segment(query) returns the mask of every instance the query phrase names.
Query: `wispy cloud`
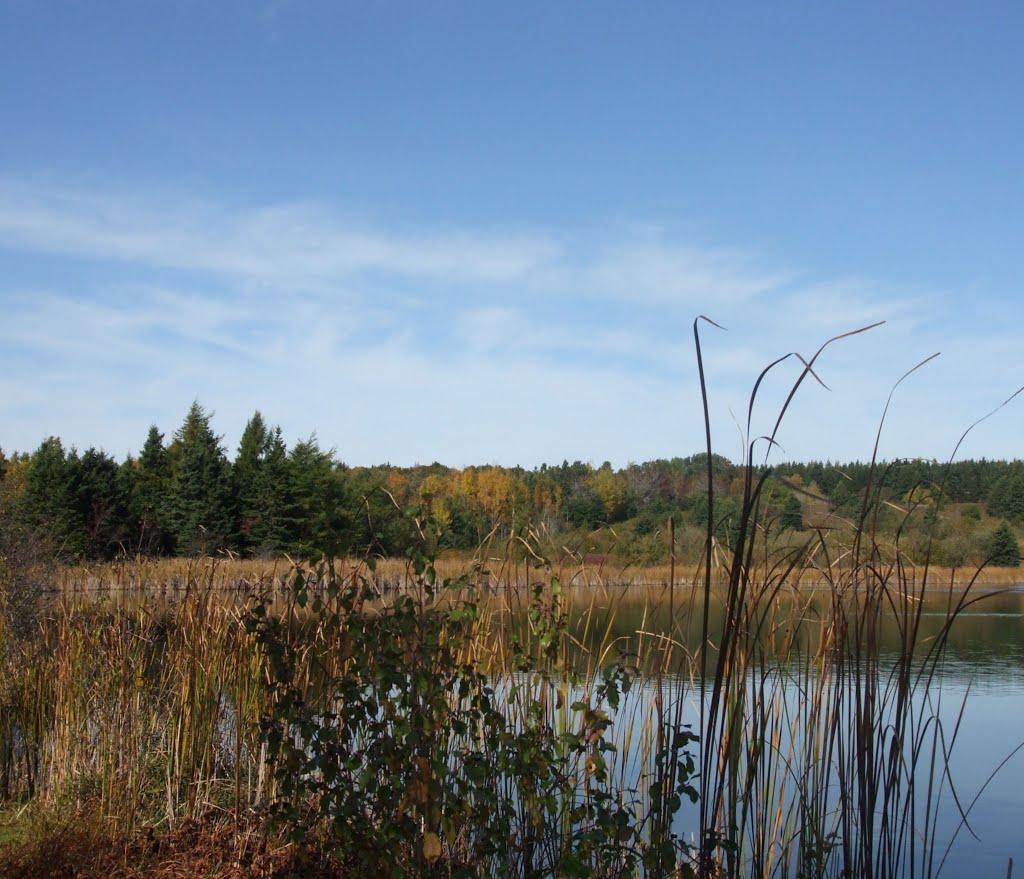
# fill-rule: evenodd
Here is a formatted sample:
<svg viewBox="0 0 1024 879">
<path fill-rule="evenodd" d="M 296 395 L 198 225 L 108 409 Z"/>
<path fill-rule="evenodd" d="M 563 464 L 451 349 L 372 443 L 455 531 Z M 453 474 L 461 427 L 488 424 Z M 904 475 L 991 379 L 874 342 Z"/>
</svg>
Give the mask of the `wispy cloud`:
<svg viewBox="0 0 1024 879">
<path fill-rule="evenodd" d="M 790 457 L 865 457 L 889 386 L 908 366 L 952 340 L 942 319 L 950 293 L 909 289 L 870 279 L 805 277 L 799 270 L 741 248 L 706 247 L 656 229 L 606 229 L 602 233 L 484 232 L 453 229 L 387 230 L 351 221 L 323 205 L 301 203 L 244 208 L 158 193 L 122 194 L 0 180 L 0 259 L 48 280 L 35 283 L 0 278 L 3 447 L 31 448 L 52 431 L 81 446 L 100 444 L 121 455 L 139 447 L 150 421 L 172 431 L 195 397 L 215 410 L 230 447 L 256 407 L 297 437 L 314 431 L 353 462 L 440 460 L 455 464 L 487 460 L 528 464 L 565 457 L 617 461 L 694 452 L 703 446 L 690 325 L 696 313 L 707 313 L 730 328 L 704 334 L 716 432 L 730 454 L 742 454 L 733 419 L 744 420 L 750 386 L 762 366 L 789 350 L 808 356 L 830 335 L 883 319 L 886 327 L 830 350 L 819 366 L 832 391 L 807 383 L 780 438 Z M 939 364 L 905 390 L 883 453 L 939 455 L 951 442 L 941 422 L 969 423 L 999 373 L 1008 393 L 1024 361 L 1014 330 L 1015 305 L 999 326 L 985 328 L 983 363 L 974 349 L 952 346 L 958 372 Z M 755 432 L 767 431 L 800 365 L 794 359 L 771 376 L 763 389 Z M 934 418 L 935 411 L 966 413 L 960 420 Z"/>
<path fill-rule="evenodd" d="M 492 284 L 519 280 L 557 256 L 557 246 L 550 240 L 524 236 L 482 237 L 467 233 L 405 235 L 350 228 L 319 206 L 303 203 L 232 209 L 202 201 L 152 196 L 145 198 L 0 182 L 0 244 L 9 248 L 209 273 L 242 283 L 315 290 L 363 275 L 381 274 L 464 284 Z"/>
<path fill-rule="evenodd" d="M 641 303 L 657 305 L 714 301 L 723 307 L 730 307 L 786 286 L 794 280 L 792 272 L 764 268 L 749 254 L 734 249 L 704 248 L 661 242 L 626 242 L 613 245 L 587 268 L 586 275 L 596 293 Z"/>
<path fill-rule="evenodd" d="M 728 306 L 787 286 L 794 273 L 760 265 L 753 255 L 736 249 L 700 247 L 665 240 L 661 235 L 645 229 L 637 240 L 610 235 L 595 245 L 562 240 L 550 234 L 479 234 L 463 230 L 387 233 L 347 223 L 322 206 L 305 202 L 235 209 L 199 200 L 156 194 L 142 196 L 0 181 L 0 247 L 157 268 L 203 272 L 250 287 L 266 286 L 305 291 L 335 290 L 367 277 L 380 276 L 421 282 L 513 290 L 517 293 L 619 300 L 645 306 L 683 305 L 712 300 Z"/>
</svg>

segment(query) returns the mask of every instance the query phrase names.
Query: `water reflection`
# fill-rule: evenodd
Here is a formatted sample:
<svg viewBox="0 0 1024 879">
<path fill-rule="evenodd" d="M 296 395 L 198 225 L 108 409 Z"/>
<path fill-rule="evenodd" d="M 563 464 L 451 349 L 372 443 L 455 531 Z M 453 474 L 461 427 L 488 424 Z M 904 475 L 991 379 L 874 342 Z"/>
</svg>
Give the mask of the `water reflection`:
<svg viewBox="0 0 1024 879">
<path fill-rule="evenodd" d="M 950 768 L 957 798 L 948 789 L 940 800 L 936 825 L 937 857 L 945 859 L 941 876 L 1005 875 L 1009 858 L 1024 864 L 1024 706 L 1024 593 L 1018 589 L 976 594 L 951 618 L 959 597 L 940 592 L 926 593 L 921 603 L 894 601 L 884 604 L 879 614 L 880 665 L 884 676 L 900 655 L 905 628 L 916 625 L 919 651 L 927 651 L 948 629 L 945 653 L 927 697 L 949 736 Z M 617 649 L 656 661 L 663 633 L 671 633 L 676 649 L 674 671 L 689 681 L 690 716 L 697 721 L 695 656 L 700 646 L 704 608 L 702 594 L 694 590 L 629 589 L 581 590 L 571 596 L 567 620 L 577 646 L 573 658 L 582 662 L 586 654 L 597 652 L 610 659 Z M 832 618 L 832 595 L 820 590 L 796 594 L 786 593 L 760 605 L 750 618 L 752 628 L 761 633 L 759 645 L 764 654 L 777 662 L 794 627 L 798 629 L 797 649 L 784 653 L 783 667 L 817 649 L 824 634 L 823 624 Z M 723 606 L 720 597 L 712 596 L 709 611 L 711 645 L 719 643 Z M 961 809 L 969 812 L 967 822 L 962 821 Z M 691 826 L 696 816 L 687 814 Z"/>
<path fill-rule="evenodd" d="M 703 593 L 694 589 L 677 589 L 672 597 L 665 588 L 630 587 L 577 590 L 569 596 L 568 607 L 569 631 L 592 651 L 612 642 L 631 653 L 642 654 L 660 634 L 670 633 L 683 652 L 695 653 L 700 646 L 703 617 Z M 968 679 L 1000 678 L 1009 681 L 1024 679 L 1024 592 L 1015 590 L 973 594 L 948 628 L 946 675 Z M 823 622 L 830 618 L 832 596 L 823 590 L 810 590 L 799 593 L 780 593 L 773 602 L 760 602 L 750 625 L 762 634 L 766 650 L 771 650 L 772 637 L 780 639 L 794 619 L 800 622 L 801 650 L 813 650 L 818 646 Z M 917 642 L 925 648 L 943 633 L 958 596 L 934 592 L 926 593 L 922 607 L 882 606 L 879 635 L 883 659 L 897 656 L 901 649 L 904 616 L 918 627 Z M 718 643 L 723 610 L 721 596 L 712 592 L 709 614 L 711 643 Z M 520 599 L 512 605 L 521 612 L 525 600 Z"/>
</svg>

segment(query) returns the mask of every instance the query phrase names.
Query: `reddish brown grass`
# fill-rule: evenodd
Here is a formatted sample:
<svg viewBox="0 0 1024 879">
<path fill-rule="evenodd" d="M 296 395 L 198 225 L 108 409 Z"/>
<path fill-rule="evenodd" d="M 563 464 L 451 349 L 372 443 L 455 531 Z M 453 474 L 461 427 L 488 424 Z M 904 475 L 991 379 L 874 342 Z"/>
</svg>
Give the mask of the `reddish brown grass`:
<svg viewBox="0 0 1024 879">
<path fill-rule="evenodd" d="M 255 818 L 237 826 L 210 818 L 200 821 L 182 820 L 172 830 L 156 831 L 151 827 L 132 835 L 114 834 L 81 816 L 34 827 L 25 842 L 0 849 L 0 875 L 6 879 L 195 879 L 291 879 L 298 876 L 313 879 L 342 879 L 352 874 L 345 867 L 317 848 L 288 845 Z"/>
</svg>

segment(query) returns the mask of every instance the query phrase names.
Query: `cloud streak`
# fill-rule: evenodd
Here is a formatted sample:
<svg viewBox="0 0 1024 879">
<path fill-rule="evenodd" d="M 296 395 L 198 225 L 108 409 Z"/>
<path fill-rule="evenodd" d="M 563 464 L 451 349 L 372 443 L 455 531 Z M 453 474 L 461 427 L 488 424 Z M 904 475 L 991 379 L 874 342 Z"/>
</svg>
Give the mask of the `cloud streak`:
<svg viewBox="0 0 1024 879">
<path fill-rule="evenodd" d="M 425 235 L 396 235 L 349 228 L 320 207 L 302 203 L 233 209 L 200 201 L 151 197 L 144 199 L 0 182 L 0 242 L 6 248 L 209 273 L 239 282 L 318 289 L 323 284 L 376 274 L 468 284 L 491 284 L 519 280 L 557 257 L 557 246 L 548 239 L 512 236 L 486 238 L 464 233 Z"/>
<path fill-rule="evenodd" d="M 730 327 L 704 338 L 716 433 L 733 456 L 742 453 L 733 419 L 744 413 L 750 385 L 763 365 L 789 350 L 809 356 L 828 336 L 885 318 L 886 327 L 830 350 L 819 366 L 833 392 L 807 386 L 780 437 L 789 457 L 863 457 L 870 453 L 877 413 L 894 378 L 948 340 L 939 329 L 947 293 L 902 288 L 872 279 L 804 278 L 801 272 L 735 247 L 705 247 L 662 232 L 608 229 L 588 235 L 531 231 L 507 234 L 457 230 L 385 231 L 345 221 L 324 205 L 301 203 L 242 208 L 157 193 L 120 194 L 0 181 L 0 260 L 46 283 L 0 280 L 3 448 L 30 449 L 51 431 L 80 446 L 98 444 L 121 456 L 139 447 L 152 421 L 172 432 L 195 397 L 215 411 L 231 447 L 255 407 L 298 438 L 313 431 L 352 463 L 443 461 L 454 465 L 485 461 L 530 465 L 566 457 L 615 462 L 692 453 L 703 447 L 690 324 L 702 312 Z M 883 449 L 887 455 L 940 455 L 950 443 L 934 412 L 962 411 L 968 424 L 979 407 L 972 394 L 991 387 L 992 365 L 957 349 L 959 373 L 940 365 L 904 395 Z M 1014 305 L 983 342 L 1005 375 L 1024 374 L 1024 356 L 1012 336 Z M 798 369 L 796 362 L 766 383 L 756 431 L 766 430 Z"/>
<path fill-rule="evenodd" d="M 732 249 L 699 248 L 670 243 L 648 235 L 642 240 L 612 240 L 587 253 L 572 253 L 568 243 L 550 234 L 478 234 L 462 230 L 403 234 L 381 232 L 344 223 L 335 214 L 316 204 L 296 203 L 234 209 L 202 201 L 156 195 L 128 196 L 0 180 L 0 245 L 7 249 L 210 274 L 246 287 L 265 285 L 277 288 L 337 291 L 341 285 L 369 277 L 390 277 L 409 281 L 489 288 L 515 288 L 517 294 L 572 295 L 658 306 L 711 297 L 729 305 L 781 287 L 791 280 L 792 273 L 760 269 L 751 255 Z"/>
</svg>

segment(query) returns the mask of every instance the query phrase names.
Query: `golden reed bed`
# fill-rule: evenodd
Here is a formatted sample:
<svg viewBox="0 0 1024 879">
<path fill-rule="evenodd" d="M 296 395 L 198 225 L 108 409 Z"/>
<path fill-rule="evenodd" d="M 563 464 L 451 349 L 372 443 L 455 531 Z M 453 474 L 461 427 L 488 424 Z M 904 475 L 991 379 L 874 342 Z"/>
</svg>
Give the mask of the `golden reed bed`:
<svg viewBox="0 0 1024 879">
<path fill-rule="evenodd" d="M 297 562 L 285 557 L 272 560 L 246 560 L 233 557 L 183 559 L 140 559 L 61 567 L 48 578 L 59 591 L 96 590 L 176 589 L 195 587 L 240 591 L 288 582 Z M 611 559 L 584 561 L 570 559 L 551 566 L 566 586 L 663 586 L 672 582 L 681 587 L 702 583 L 704 567 L 693 564 L 634 566 Z M 917 566 L 904 562 L 902 569 L 910 584 L 917 586 L 927 577 L 927 588 L 939 590 L 972 586 L 987 588 L 1012 588 L 1024 586 L 1024 568 L 968 567 Z M 450 556 L 438 559 L 436 566 L 439 577 L 456 579 L 475 569 L 476 583 L 494 588 L 527 585 L 544 576 L 534 561 Z M 334 562 L 339 576 L 359 569 L 385 588 L 404 588 L 414 579 L 407 560 L 399 558 L 376 559 L 373 571 L 368 573 L 365 560 L 350 558 Z M 825 585 L 826 579 L 819 568 L 805 568 L 788 578 L 789 583 L 810 587 Z M 726 583 L 728 574 L 722 564 L 712 567 L 712 581 Z M 317 567 L 303 562 L 307 570 Z"/>
</svg>

